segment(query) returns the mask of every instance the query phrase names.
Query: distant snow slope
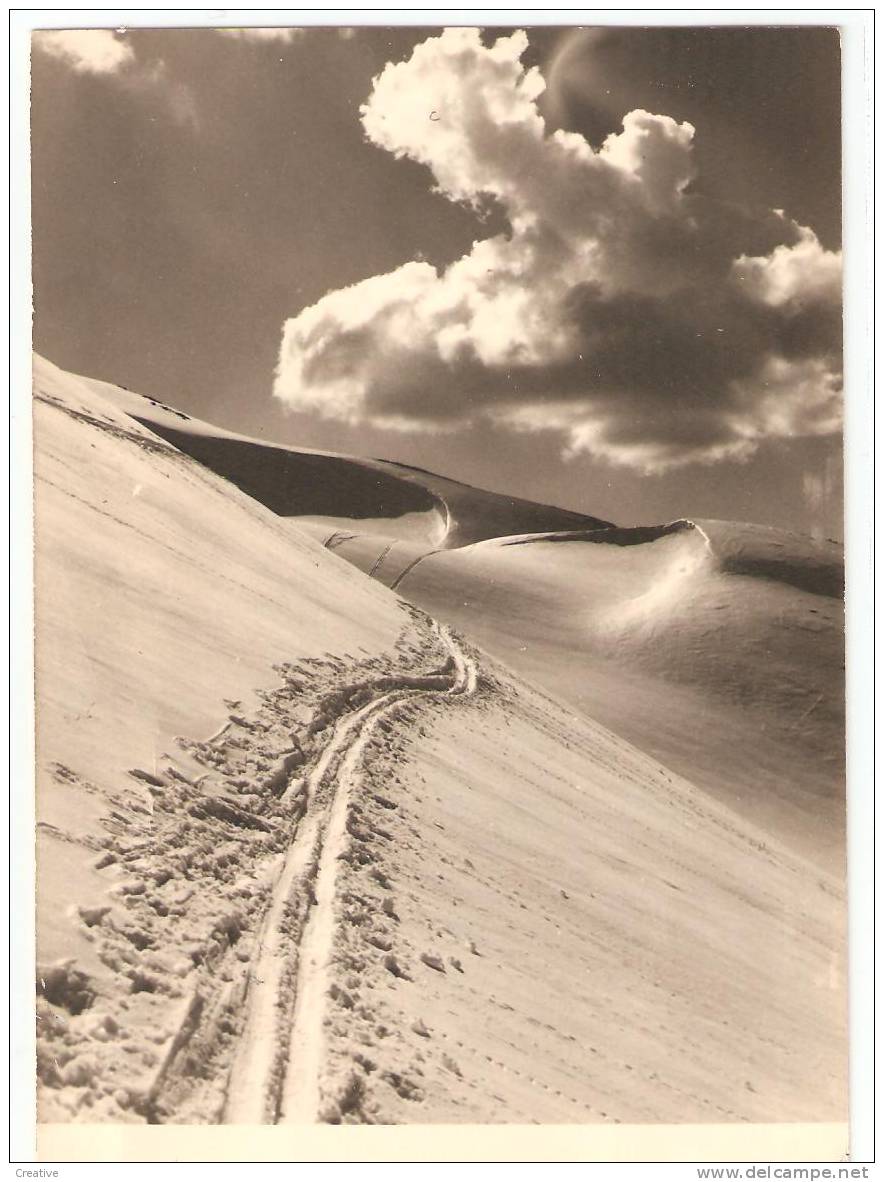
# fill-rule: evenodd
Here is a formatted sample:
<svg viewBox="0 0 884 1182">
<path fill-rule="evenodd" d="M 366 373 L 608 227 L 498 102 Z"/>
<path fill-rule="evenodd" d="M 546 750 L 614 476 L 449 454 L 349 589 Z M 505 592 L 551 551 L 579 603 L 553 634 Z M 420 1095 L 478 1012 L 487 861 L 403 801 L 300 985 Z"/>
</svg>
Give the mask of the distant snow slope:
<svg viewBox="0 0 884 1182">
<path fill-rule="evenodd" d="M 599 531 L 585 535 L 500 539 L 420 559 L 397 584 L 400 594 L 460 628 L 519 671 L 621 734 L 820 863 L 838 872 L 844 857 L 844 712 L 842 548 L 765 527 L 720 522 L 682 523 L 649 529 Z"/>
<path fill-rule="evenodd" d="M 531 1121 L 842 1120 L 845 1114 L 843 895 L 839 883 L 608 730 L 529 685 L 126 416 L 104 388 L 39 361 L 35 369 L 37 558 L 38 1058 L 41 1120 L 67 1122 Z M 497 548 L 516 564 L 547 549 L 540 544 Z"/>
<path fill-rule="evenodd" d="M 241 436 L 198 420 L 162 402 L 105 383 L 90 381 L 90 385 L 148 428 L 282 516 L 315 519 L 320 526 L 345 529 L 357 523 L 359 530 L 424 543 L 424 548 L 457 546 L 516 532 L 594 528 L 608 523 L 586 515 L 479 489 L 409 465 L 273 444 Z"/>
</svg>

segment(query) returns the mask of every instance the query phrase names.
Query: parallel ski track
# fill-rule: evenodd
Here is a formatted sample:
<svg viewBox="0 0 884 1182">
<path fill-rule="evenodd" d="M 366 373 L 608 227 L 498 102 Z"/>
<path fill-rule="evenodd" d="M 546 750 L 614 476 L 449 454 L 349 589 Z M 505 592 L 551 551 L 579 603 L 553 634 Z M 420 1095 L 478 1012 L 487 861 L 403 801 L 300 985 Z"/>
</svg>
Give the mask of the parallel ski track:
<svg viewBox="0 0 884 1182">
<path fill-rule="evenodd" d="M 251 1124 L 281 1123 L 310 1124 L 319 1120 L 321 1067 L 324 1053 L 323 1020 L 335 926 L 334 908 L 338 859 L 345 848 L 348 801 L 358 785 L 364 751 L 381 719 L 402 702 L 427 692 L 442 699 L 475 693 L 478 669 L 446 628 L 434 625 L 455 666 L 448 689 L 430 689 L 407 686 L 392 689 L 341 719 L 308 778 L 306 811 L 285 857 L 265 912 L 245 995 L 246 1018 L 229 1074 L 226 1098 L 220 1118 L 222 1123 Z"/>
</svg>

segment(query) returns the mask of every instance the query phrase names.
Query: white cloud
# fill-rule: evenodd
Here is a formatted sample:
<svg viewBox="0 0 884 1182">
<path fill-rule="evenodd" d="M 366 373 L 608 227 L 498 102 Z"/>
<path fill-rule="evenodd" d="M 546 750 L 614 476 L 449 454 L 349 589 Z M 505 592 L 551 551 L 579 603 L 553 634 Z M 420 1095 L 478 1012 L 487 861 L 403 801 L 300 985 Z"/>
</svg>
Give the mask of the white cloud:
<svg viewBox="0 0 884 1182">
<path fill-rule="evenodd" d="M 152 104 L 160 104 L 167 109 L 177 124 L 190 127 L 194 132 L 200 129 L 200 117 L 193 88 L 185 81 L 172 75 L 163 59 L 155 59 L 127 72 L 119 81 L 120 87 L 129 93 L 135 95 Z"/>
<path fill-rule="evenodd" d="M 63 61 L 78 73 L 104 74 L 115 74 L 134 61 L 134 54 L 131 46 L 110 30 L 100 29 L 78 29 L 74 30 L 40 31 L 33 34 L 33 41 L 36 48 Z"/>
<path fill-rule="evenodd" d="M 841 253 L 824 250 L 815 233 L 808 227 L 798 226 L 798 239 L 794 244 L 777 246 L 769 255 L 760 257 L 740 256 L 733 264 L 733 277 L 744 286 L 745 293 L 763 303 L 775 307 L 798 303 L 836 301 L 840 300 L 841 282 Z"/>
<path fill-rule="evenodd" d="M 736 413 L 733 418 L 734 432 L 747 439 L 770 437 L 783 438 L 830 435 L 839 429 L 841 421 L 841 401 L 842 387 L 840 374 L 834 373 L 824 359 L 813 357 L 791 360 L 772 354 L 764 362 L 760 370 L 748 380 L 734 382 L 734 389 L 738 399 L 746 405 L 746 414 Z"/>
<path fill-rule="evenodd" d="M 597 152 L 580 134 L 547 131 L 536 102 L 545 85 L 538 70 L 520 64 L 528 40 L 521 31 L 485 47 L 476 29 L 451 29 L 418 45 L 408 61 L 385 67 L 360 113 L 367 137 L 397 157 L 408 157 L 428 167 L 441 194 L 479 209 L 492 198 L 506 214 L 511 231 L 476 243 L 468 254 L 441 271 L 417 261 L 329 294 L 285 324 L 274 393 L 291 407 L 353 422 L 437 430 L 487 418 L 521 430 L 556 430 L 570 453 L 586 452 L 646 470 L 750 454 L 763 437 L 837 430 L 840 385 L 837 310 L 841 258 L 823 249 L 812 232 L 773 212 L 757 218 L 722 208 L 691 194 L 693 127 L 665 116 L 632 110 Z"/>
<path fill-rule="evenodd" d="M 35 47 L 63 61 L 76 72 L 113 77 L 115 86 L 125 93 L 136 96 L 154 105 L 160 105 L 168 110 L 176 123 L 198 130 L 199 118 L 193 90 L 186 81 L 172 77 L 164 61 L 158 58 L 142 61 L 138 59 L 131 45 L 109 30 L 93 30 L 46 31 L 33 34 Z"/>
<path fill-rule="evenodd" d="M 220 28 L 215 30 L 219 35 L 234 39 L 258 43 L 291 43 L 305 34 L 306 30 L 302 28 L 262 27 L 244 27 L 242 28 Z"/>
</svg>

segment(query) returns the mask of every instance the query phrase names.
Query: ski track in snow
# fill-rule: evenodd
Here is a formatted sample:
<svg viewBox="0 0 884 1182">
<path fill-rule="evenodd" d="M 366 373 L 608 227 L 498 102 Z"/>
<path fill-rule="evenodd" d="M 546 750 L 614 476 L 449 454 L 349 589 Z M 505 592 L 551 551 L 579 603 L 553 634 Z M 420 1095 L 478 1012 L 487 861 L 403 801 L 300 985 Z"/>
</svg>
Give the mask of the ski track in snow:
<svg viewBox="0 0 884 1182">
<path fill-rule="evenodd" d="M 391 542 L 382 549 L 369 571 L 369 577 L 374 577 L 393 547 L 394 543 Z"/>
<path fill-rule="evenodd" d="M 433 693 L 443 697 L 473 695 L 477 685 L 477 668 L 446 628 L 436 625 L 437 634 L 448 650 L 454 666 L 448 689 L 419 688 L 405 684 L 374 699 L 340 721 L 308 779 L 306 811 L 282 863 L 262 925 L 257 955 L 250 968 L 245 1002 L 247 1015 L 230 1072 L 221 1122 L 240 1124 L 278 1123 L 311 1124 L 320 1119 L 320 1075 L 324 1050 L 324 999 L 329 986 L 328 967 L 334 941 L 337 864 L 346 847 L 348 802 L 359 783 L 363 754 L 379 722 L 396 706 L 420 694 Z M 309 899 L 306 916 L 298 922 L 297 900 Z"/>
</svg>

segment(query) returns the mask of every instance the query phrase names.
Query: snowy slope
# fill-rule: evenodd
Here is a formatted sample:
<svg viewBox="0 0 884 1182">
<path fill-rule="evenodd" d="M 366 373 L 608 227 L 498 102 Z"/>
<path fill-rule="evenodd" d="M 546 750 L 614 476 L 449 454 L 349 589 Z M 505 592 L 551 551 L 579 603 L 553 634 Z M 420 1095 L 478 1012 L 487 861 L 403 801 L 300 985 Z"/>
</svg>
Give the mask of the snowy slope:
<svg viewBox="0 0 884 1182">
<path fill-rule="evenodd" d="M 845 1113 L 843 896 L 839 883 L 612 732 L 540 692 L 234 487 L 131 420 L 103 388 L 39 362 L 36 369 L 39 887 L 37 1008 L 41 1120 L 141 1122 L 839 1120 Z M 506 548 L 508 554 L 543 553 L 536 544 Z"/>
<path fill-rule="evenodd" d="M 106 971 L 80 910 L 89 914 L 119 900 L 117 874 L 98 870 L 109 835 L 139 819 L 149 825 L 155 808 L 149 780 L 166 763 L 191 777 L 193 761 L 176 743 L 177 736 L 200 741 L 215 733 L 233 711 L 255 709 L 258 691 L 276 682 L 275 664 L 293 658 L 392 661 L 411 635 L 409 616 L 394 599 L 306 537 L 295 536 L 274 515 L 140 427 L 84 383 L 39 360 L 35 372 L 35 420 L 38 750 L 38 956 L 41 966 L 72 958 L 89 975 Z"/>
<path fill-rule="evenodd" d="M 764 527 L 705 521 L 650 529 L 602 531 L 582 536 L 501 539 L 419 560 L 398 583 L 399 593 L 464 630 L 512 667 L 607 725 L 822 864 L 838 872 L 844 853 L 844 712 L 842 548 Z"/>
<path fill-rule="evenodd" d="M 358 1113 L 380 1121 L 706 1122 L 840 1119 L 845 1104 L 843 896 L 830 879 L 633 747 L 526 686 L 481 657 L 478 693 L 443 713 L 424 700 L 416 708 L 425 736 L 408 727 L 378 745 L 369 773 L 387 803 L 369 797 L 359 803 L 360 849 L 372 856 L 345 864 L 328 1071 L 322 1093 L 329 1110 L 359 1093 Z"/>
</svg>

